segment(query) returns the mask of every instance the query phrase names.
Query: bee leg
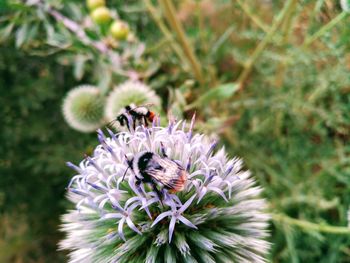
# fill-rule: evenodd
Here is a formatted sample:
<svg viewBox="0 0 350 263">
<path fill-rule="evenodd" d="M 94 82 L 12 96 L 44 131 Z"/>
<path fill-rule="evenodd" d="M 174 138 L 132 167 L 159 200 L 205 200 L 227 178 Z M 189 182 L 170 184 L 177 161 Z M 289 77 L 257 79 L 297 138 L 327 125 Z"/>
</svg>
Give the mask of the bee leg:
<svg viewBox="0 0 350 263">
<path fill-rule="evenodd" d="M 141 187 L 142 180 L 137 179 L 135 183 L 136 187 L 139 192 L 139 194 L 144 195 Z"/>
<path fill-rule="evenodd" d="M 139 188 L 142 182 L 141 180 L 137 179 L 135 183 L 135 185 Z"/>
<path fill-rule="evenodd" d="M 122 178 L 122 182 L 124 181 L 126 174 L 129 168 L 130 169 L 132 170 L 132 160 L 129 160 L 127 156 L 125 154 L 124 157 L 126 161 L 128 167 L 127 168 L 124 173 Z"/>
<path fill-rule="evenodd" d="M 143 116 L 144 123 L 145 127 L 148 127 L 148 123 L 147 118 L 146 116 Z"/>
<path fill-rule="evenodd" d="M 165 148 L 162 142 L 160 143 L 161 145 L 161 152 L 163 156 L 164 157 L 168 157 L 165 151 Z"/>
<path fill-rule="evenodd" d="M 190 155 L 186 168 L 186 170 L 189 174 L 191 167 L 192 159 Z"/>
<path fill-rule="evenodd" d="M 151 183 L 153 191 L 157 194 L 157 196 L 159 199 L 162 206 L 163 206 L 162 198 L 162 194 L 156 186 L 155 183 L 151 182 L 153 183 Z"/>
<path fill-rule="evenodd" d="M 133 119 L 133 129 L 135 132 L 136 127 L 136 123 L 137 119 L 135 117 L 131 118 Z"/>
<path fill-rule="evenodd" d="M 127 127 L 127 128 L 130 132 L 130 125 L 129 121 L 126 121 L 125 123 Z M 123 124 L 122 123 L 122 125 L 123 125 Z"/>
</svg>

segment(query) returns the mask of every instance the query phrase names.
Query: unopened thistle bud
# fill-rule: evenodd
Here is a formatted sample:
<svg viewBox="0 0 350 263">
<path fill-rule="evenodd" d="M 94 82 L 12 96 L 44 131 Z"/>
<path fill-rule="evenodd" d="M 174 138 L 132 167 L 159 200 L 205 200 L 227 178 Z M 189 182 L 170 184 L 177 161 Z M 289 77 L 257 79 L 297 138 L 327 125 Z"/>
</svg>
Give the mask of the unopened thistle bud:
<svg viewBox="0 0 350 263">
<path fill-rule="evenodd" d="M 102 97 L 98 88 L 93 86 L 87 85 L 83 85 L 74 88 L 68 92 L 67 96 L 64 100 L 62 109 L 64 117 L 67 123 L 73 128 L 79 131 L 84 132 L 90 132 L 94 131 L 101 126 L 103 122 L 103 118 L 104 100 Z"/>
</svg>

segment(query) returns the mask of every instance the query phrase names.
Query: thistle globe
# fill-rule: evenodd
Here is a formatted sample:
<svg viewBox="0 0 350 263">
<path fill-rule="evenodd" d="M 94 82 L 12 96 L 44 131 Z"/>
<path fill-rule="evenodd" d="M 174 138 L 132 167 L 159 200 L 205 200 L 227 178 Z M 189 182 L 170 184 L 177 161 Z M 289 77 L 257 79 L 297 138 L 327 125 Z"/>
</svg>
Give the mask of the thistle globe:
<svg viewBox="0 0 350 263">
<path fill-rule="evenodd" d="M 160 99 L 152 89 L 146 85 L 138 81 L 133 81 L 129 80 L 114 88 L 110 93 L 107 98 L 105 108 L 105 117 L 108 121 L 112 121 L 120 114 L 124 111 L 124 107 L 128 105 L 134 104 L 139 106 L 148 104 L 152 104 L 152 108 L 159 112 L 161 103 Z M 115 124 L 117 129 L 119 129 L 117 121 Z"/>
<path fill-rule="evenodd" d="M 72 128 L 77 130 L 81 132 L 90 132 L 94 131 L 98 128 L 103 124 L 103 118 L 104 100 L 102 97 L 98 88 L 94 86 L 87 85 L 83 85 L 74 88 L 68 92 L 67 96 L 64 100 L 62 109 L 64 117 L 66 121 Z"/>
<path fill-rule="evenodd" d="M 70 250 L 69 262 L 217 262 L 265 262 L 269 244 L 266 240 L 269 215 L 264 212 L 266 205 L 264 200 L 258 197 L 261 191 L 248 171 L 242 170 L 242 162 L 239 158 L 228 159 L 223 148 L 215 152 L 216 142 L 210 142 L 206 135 L 192 133 L 193 121 L 188 131 L 184 122 L 170 122 L 167 127 L 160 127 L 154 123 L 149 129 L 139 125 L 134 132 L 124 132 L 116 134 L 108 130 L 110 137 L 106 137 L 101 131 L 97 132 L 100 143 L 96 148 L 92 157 L 87 157 L 78 166 L 68 163 L 76 172 L 68 187 L 68 198 L 76 207 L 63 216 L 62 230 L 66 233 L 65 239 L 60 242 L 60 249 Z M 184 190 L 175 194 L 162 189 L 162 202 L 147 184 L 136 185 L 133 171 L 127 168 L 126 158 L 130 159 L 141 151 L 152 151 L 161 155 L 162 149 L 170 157 L 188 170 L 188 179 Z"/>
</svg>

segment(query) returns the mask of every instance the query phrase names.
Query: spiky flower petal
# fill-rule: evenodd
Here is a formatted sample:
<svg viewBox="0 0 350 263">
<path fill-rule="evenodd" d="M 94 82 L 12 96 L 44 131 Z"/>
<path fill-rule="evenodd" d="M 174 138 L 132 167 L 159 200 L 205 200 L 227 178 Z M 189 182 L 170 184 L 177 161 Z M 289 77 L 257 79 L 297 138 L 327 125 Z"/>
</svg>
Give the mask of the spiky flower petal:
<svg viewBox="0 0 350 263">
<path fill-rule="evenodd" d="M 90 132 L 94 131 L 102 125 L 103 121 L 103 116 L 104 100 L 100 94 L 99 88 L 89 85 L 83 85 L 74 88 L 68 92 L 67 96 L 64 100 L 62 109 L 64 117 L 67 123 L 73 128 L 79 131 L 84 132 Z"/>
<path fill-rule="evenodd" d="M 114 88 L 109 95 L 106 102 L 105 111 L 105 115 L 107 120 L 111 121 L 115 119 L 117 115 L 123 112 L 125 106 L 132 104 L 139 106 L 147 104 L 152 104 L 155 109 L 159 110 L 161 104 L 160 99 L 152 89 L 146 85 L 138 81 L 129 80 Z"/>
<path fill-rule="evenodd" d="M 185 122 L 172 122 L 166 127 L 158 127 L 154 122 L 151 128 L 140 126 L 134 131 L 115 134 L 109 130 L 110 137 L 106 137 L 101 131 L 97 132 L 100 143 L 96 148 L 92 157 L 88 157 L 78 166 L 68 163 L 76 172 L 69 185 L 68 198 L 75 204 L 75 208 L 64 215 L 62 229 L 68 235 L 60 244 L 60 248 L 70 250 L 70 262 L 264 262 L 270 245 L 266 240 L 269 215 L 265 213 L 265 200 L 258 198 L 262 188 L 256 186 L 249 172 L 242 170 L 242 161 L 236 158 L 228 160 L 224 148 L 214 152 L 216 142 L 210 142 L 206 136 L 192 133 L 193 123 L 188 131 Z M 162 156 L 166 155 L 187 170 L 188 177 L 184 190 L 175 194 L 164 188 L 160 197 L 148 183 L 138 184 L 134 171 L 128 168 L 127 161 L 142 151 L 150 151 Z"/>
</svg>

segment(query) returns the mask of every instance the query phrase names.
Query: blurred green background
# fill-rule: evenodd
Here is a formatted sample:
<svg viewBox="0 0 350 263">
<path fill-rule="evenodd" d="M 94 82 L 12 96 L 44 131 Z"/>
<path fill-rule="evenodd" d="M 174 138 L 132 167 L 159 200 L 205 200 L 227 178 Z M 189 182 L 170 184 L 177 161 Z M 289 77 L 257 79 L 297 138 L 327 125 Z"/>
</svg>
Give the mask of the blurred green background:
<svg viewBox="0 0 350 263">
<path fill-rule="evenodd" d="M 175 115 L 189 119 L 196 110 L 198 130 L 212 136 L 218 136 L 230 154 L 241 157 L 263 187 L 272 215 L 270 240 L 273 244 L 270 259 L 274 262 L 350 262 L 350 229 L 347 229 L 347 214 L 350 204 L 350 19 L 337 0 L 246 1 L 242 0 L 189 0 L 173 1 L 175 9 L 166 8 L 170 1 L 131 0 L 125 1 L 107 0 L 107 6 L 128 24 L 139 43 L 144 43 L 146 47 L 142 57 L 125 63 L 126 71 L 133 71 L 162 98 L 164 111 L 171 110 Z M 121 45 L 112 43 L 105 27 L 93 24 L 84 1 L 0 1 L 0 106 L 1 130 L 0 137 L 0 262 L 65 262 L 65 252 L 57 251 L 57 242 L 63 235 L 59 232 L 60 216 L 70 206 L 63 195 L 73 172 L 64 165 L 67 160 L 78 164 L 85 154 L 90 154 L 98 142 L 94 133 L 81 133 L 72 129 L 66 124 L 61 111 L 62 101 L 68 91 L 77 85 L 86 83 L 96 85 L 105 91 L 126 79 L 103 54 L 90 45 L 86 45 L 65 25 L 50 14 L 50 10 L 55 10 L 84 28 L 89 38 L 105 43 L 113 52 L 128 51 L 128 43 Z"/>
</svg>

